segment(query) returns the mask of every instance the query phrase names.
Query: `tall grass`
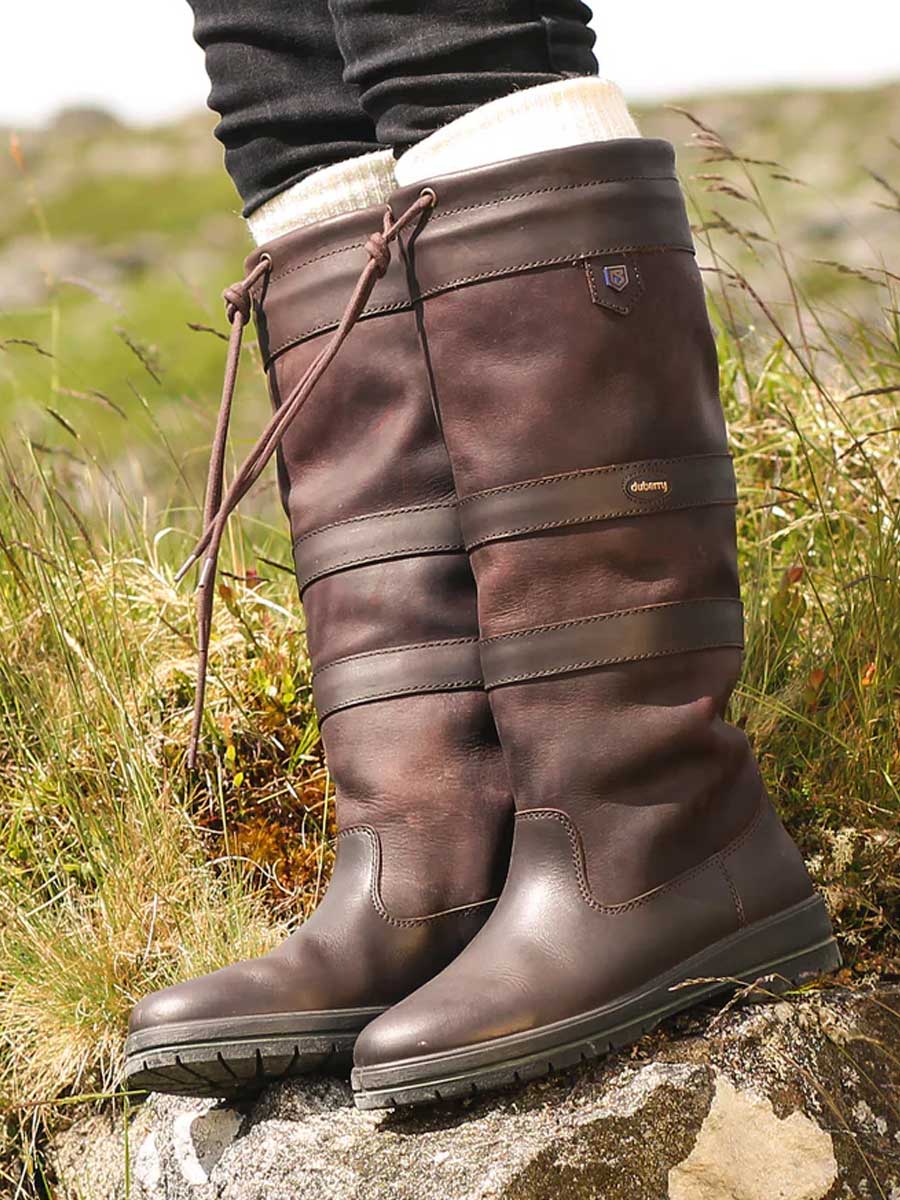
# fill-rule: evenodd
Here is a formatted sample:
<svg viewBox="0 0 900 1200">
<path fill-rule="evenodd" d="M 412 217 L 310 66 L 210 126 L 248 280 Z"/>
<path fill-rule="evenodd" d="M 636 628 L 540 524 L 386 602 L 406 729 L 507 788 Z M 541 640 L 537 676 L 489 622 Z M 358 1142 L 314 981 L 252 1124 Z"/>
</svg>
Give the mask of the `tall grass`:
<svg viewBox="0 0 900 1200">
<path fill-rule="evenodd" d="M 803 185 L 781 163 L 745 159 L 699 119 L 686 112 L 705 165 L 693 181 L 697 228 L 718 321 L 723 395 L 743 502 L 739 512 L 739 537 L 749 640 L 743 677 L 732 710 L 753 739 L 770 787 L 830 903 L 848 958 L 859 971 L 900 968 L 900 500 L 900 278 L 872 245 L 866 267 L 833 263 L 828 268 L 858 285 L 839 302 L 815 303 L 804 292 L 794 254 L 781 244 L 765 191 L 774 182 L 791 189 Z M 886 197 L 882 204 L 900 232 L 900 196 L 881 179 Z M 739 222 L 721 211 L 722 196 L 751 215 Z M 850 304 L 861 301 L 863 311 L 878 318 L 856 316 Z"/>
<path fill-rule="evenodd" d="M 109 320 L 107 298 L 82 297 L 76 311 L 55 287 L 46 311 L 11 316 L 0 357 L 6 384 L 28 398 L 6 432 L 0 475 L 0 1095 L 6 1115 L 5 1171 L 10 1188 L 39 1188 L 40 1164 L 26 1153 L 65 1099 L 115 1089 L 127 1011 L 136 998 L 153 988 L 264 949 L 316 903 L 330 868 L 331 802 L 309 691 L 308 663 L 272 487 L 233 528 L 214 633 L 205 748 L 200 771 L 191 779 L 182 771 L 193 684 L 194 614 L 190 589 L 173 587 L 173 573 L 198 525 L 200 450 L 215 398 L 206 380 L 210 333 L 189 334 L 201 350 L 196 387 L 186 371 L 167 375 L 168 332 L 144 337 L 133 321 L 148 305 L 145 279 L 131 309 Z M 900 600 L 897 565 L 900 542 L 900 316 L 896 275 L 879 259 L 827 269 L 841 286 L 827 287 L 828 306 L 809 303 L 792 252 L 779 244 L 767 197 L 772 187 L 797 188 L 786 168 L 743 159 L 699 122 L 695 139 L 706 162 L 688 181 L 718 334 L 723 390 L 741 491 L 739 526 L 748 632 L 747 663 L 732 711 L 752 737 L 774 797 L 830 903 L 852 976 L 898 970 L 900 891 Z M 208 326 L 217 322 L 185 288 L 172 341 L 184 339 L 183 321 Z M 124 347 L 120 376 L 93 386 L 84 366 Z M 886 219 L 900 224 L 900 206 L 885 188 Z M 245 368 L 245 402 L 260 382 Z"/>
<path fill-rule="evenodd" d="M 108 1091 L 116 1084 L 126 1013 L 145 991 L 263 950 L 313 904 L 329 861 L 327 784 L 309 704 L 307 669 L 297 618 L 281 603 L 289 589 L 281 580 L 230 581 L 220 607 L 205 758 L 198 779 L 186 780 L 181 763 L 192 684 L 192 598 L 175 590 L 163 536 L 144 535 L 132 522 L 86 525 L 52 485 L 52 471 L 21 454 L 14 463 L 6 456 L 0 486 L 0 846 L 0 1103 L 11 1116 L 75 1090 Z"/>
</svg>

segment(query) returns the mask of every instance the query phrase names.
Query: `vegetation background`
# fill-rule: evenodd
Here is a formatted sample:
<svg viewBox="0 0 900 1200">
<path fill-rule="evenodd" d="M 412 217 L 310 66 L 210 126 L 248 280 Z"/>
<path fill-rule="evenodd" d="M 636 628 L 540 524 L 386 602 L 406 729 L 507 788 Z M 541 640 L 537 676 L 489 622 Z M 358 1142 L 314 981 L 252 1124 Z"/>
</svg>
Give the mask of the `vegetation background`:
<svg viewBox="0 0 900 1200">
<path fill-rule="evenodd" d="M 3 136 L 0 161 L 0 995 L 0 1194 L 54 1195 L 40 1156 L 47 1129 L 114 1092 L 127 1010 L 144 991 L 266 948 L 311 909 L 326 884 L 331 862 L 332 798 L 311 704 L 302 628 L 273 474 L 266 475 L 231 527 L 216 625 L 202 769 L 191 778 L 182 771 L 193 684 L 195 631 L 191 590 L 172 581 L 195 533 L 224 353 L 220 289 L 239 276 L 248 244 L 206 115 L 163 128 L 129 130 L 100 112 L 65 112 L 49 129 Z M 740 534 L 749 641 L 746 668 L 732 711 L 754 740 L 771 790 L 832 908 L 846 958 L 843 983 L 900 971 L 900 584 L 900 399 L 900 85 L 866 91 L 774 93 L 714 97 L 638 114 L 645 132 L 677 143 L 719 336 L 723 390 L 741 487 Z M 268 412 L 259 362 L 252 347 L 245 355 L 236 407 L 234 459 L 248 447 Z"/>
</svg>

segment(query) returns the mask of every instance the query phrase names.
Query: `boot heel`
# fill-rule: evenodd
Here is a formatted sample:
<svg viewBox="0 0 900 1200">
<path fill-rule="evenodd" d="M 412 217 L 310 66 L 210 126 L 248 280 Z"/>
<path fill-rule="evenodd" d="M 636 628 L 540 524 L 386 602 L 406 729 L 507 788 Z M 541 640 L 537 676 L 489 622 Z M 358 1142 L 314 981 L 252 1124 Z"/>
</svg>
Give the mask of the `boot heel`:
<svg viewBox="0 0 900 1200">
<path fill-rule="evenodd" d="M 836 942 L 832 939 L 824 945 L 798 954 L 788 962 L 780 966 L 776 974 L 761 975 L 751 982 L 765 992 L 778 996 L 783 995 L 812 980 L 835 971 L 842 966 L 842 957 Z"/>
<path fill-rule="evenodd" d="M 759 987 L 763 991 L 780 995 L 813 978 L 827 974 L 841 966 L 842 959 L 824 903 L 819 896 L 814 896 L 799 905 L 746 928 L 727 948 L 712 956 L 717 961 L 709 963 L 724 977 Z"/>
</svg>

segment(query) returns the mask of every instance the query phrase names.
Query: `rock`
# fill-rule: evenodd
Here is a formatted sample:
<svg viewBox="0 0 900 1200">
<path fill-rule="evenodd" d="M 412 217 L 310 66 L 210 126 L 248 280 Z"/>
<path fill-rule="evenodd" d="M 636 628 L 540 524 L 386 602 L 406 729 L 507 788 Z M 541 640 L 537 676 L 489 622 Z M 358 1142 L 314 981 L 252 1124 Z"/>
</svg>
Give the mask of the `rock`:
<svg viewBox="0 0 900 1200">
<path fill-rule="evenodd" d="M 736 1200 L 819 1200 L 827 1194 L 836 1180 L 838 1172 L 831 1135 L 798 1110 L 782 1119 L 777 1116 L 769 1100 L 750 1091 L 740 1091 L 722 1074 L 716 1076 L 715 1093 L 690 1155 L 668 1172 L 669 1200 L 716 1200 L 721 1197 L 732 1197 Z"/>
<path fill-rule="evenodd" d="M 54 1140 L 50 1155 L 64 1200 L 296 1200 L 889 1200 L 900 1200 L 900 986 L 864 992 L 814 991 L 789 1000 L 704 1011 L 679 1018 L 626 1054 L 513 1091 L 440 1108 L 384 1113 L 358 1113 L 346 1082 L 318 1077 L 277 1085 L 240 1106 L 155 1095 L 128 1117 L 86 1117 Z"/>
</svg>

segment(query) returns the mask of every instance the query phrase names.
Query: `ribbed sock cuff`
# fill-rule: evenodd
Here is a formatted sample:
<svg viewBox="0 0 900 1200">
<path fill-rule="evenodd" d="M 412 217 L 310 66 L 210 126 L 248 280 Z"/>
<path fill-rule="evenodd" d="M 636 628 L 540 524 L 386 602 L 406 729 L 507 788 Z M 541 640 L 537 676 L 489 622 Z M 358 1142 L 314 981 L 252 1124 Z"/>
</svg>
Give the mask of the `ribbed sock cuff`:
<svg viewBox="0 0 900 1200">
<path fill-rule="evenodd" d="M 314 172 L 269 200 L 249 216 L 247 223 L 255 244 L 261 245 L 300 227 L 385 202 L 396 186 L 393 155 L 390 149 L 371 153 L 337 163 Z"/>
<path fill-rule="evenodd" d="M 616 83 L 592 77 L 578 77 L 523 90 L 490 102 L 450 123 L 408 150 L 395 163 L 398 186 L 405 187 L 445 174 L 472 169 L 522 156 L 594 142 L 641 135 Z"/>
</svg>

